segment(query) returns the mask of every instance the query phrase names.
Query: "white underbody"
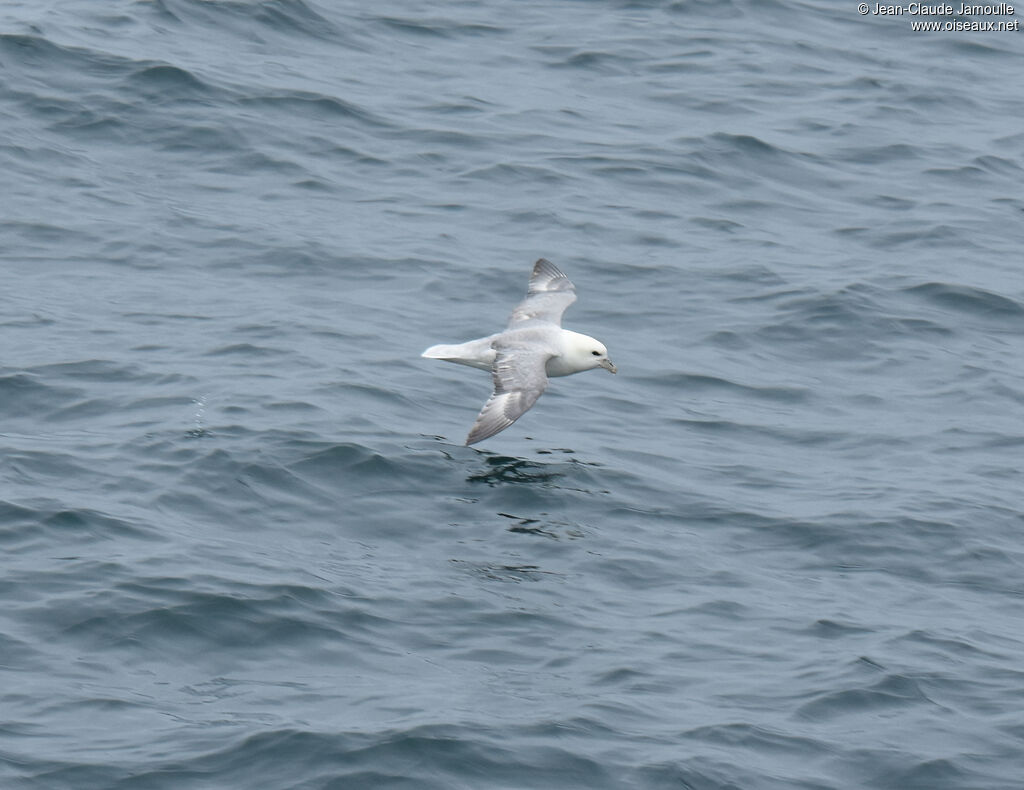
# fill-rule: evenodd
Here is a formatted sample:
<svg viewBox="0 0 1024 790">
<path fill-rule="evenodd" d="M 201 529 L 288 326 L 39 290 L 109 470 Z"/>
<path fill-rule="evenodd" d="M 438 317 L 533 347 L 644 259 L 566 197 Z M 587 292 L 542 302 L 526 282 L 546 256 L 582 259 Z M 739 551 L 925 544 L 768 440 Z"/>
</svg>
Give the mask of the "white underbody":
<svg viewBox="0 0 1024 790">
<path fill-rule="evenodd" d="M 422 356 L 491 371 L 496 355 L 494 342 L 500 336 L 505 345 L 515 344 L 517 334 L 521 334 L 523 342 L 530 342 L 536 334 L 535 328 L 524 328 L 517 330 L 512 330 L 459 344 L 451 345 L 435 345 L 425 351 Z M 588 368 L 575 367 L 568 364 L 566 352 L 572 342 L 578 342 L 583 339 L 593 340 L 587 336 L 568 330 L 563 329 L 549 341 L 552 356 L 546 361 L 545 368 L 548 377 L 567 376 Z"/>
</svg>

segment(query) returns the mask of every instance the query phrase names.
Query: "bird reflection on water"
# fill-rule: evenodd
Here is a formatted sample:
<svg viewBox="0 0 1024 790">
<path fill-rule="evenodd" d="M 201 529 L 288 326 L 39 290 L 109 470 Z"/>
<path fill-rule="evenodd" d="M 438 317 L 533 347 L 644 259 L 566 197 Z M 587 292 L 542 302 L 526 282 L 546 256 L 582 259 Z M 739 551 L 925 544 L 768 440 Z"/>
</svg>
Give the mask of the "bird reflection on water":
<svg viewBox="0 0 1024 790">
<path fill-rule="evenodd" d="M 549 484 L 553 481 L 564 476 L 564 472 L 556 469 L 551 465 L 531 461 L 527 459 L 496 455 L 485 458 L 486 468 L 479 472 L 467 476 L 467 482 L 476 483 L 484 483 L 492 487 L 506 483 L 530 483 Z"/>
</svg>

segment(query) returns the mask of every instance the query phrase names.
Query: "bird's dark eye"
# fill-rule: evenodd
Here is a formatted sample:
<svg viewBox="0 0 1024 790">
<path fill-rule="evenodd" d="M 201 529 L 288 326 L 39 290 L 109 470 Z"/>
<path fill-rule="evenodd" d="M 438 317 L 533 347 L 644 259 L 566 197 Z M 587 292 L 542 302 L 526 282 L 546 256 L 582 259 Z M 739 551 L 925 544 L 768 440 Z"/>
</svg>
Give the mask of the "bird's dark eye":
<svg viewBox="0 0 1024 790">
<path fill-rule="evenodd" d="M 592 351 L 592 355 L 596 356 L 600 356 L 600 352 L 595 350 L 596 351 Z"/>
</svg>

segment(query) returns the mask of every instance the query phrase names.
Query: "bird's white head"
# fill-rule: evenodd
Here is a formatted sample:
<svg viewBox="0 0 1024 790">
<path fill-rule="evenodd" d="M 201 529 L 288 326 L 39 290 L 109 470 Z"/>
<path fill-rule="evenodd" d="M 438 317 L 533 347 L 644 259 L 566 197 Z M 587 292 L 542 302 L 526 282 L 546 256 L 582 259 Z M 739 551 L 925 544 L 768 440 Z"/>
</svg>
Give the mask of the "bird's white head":
<svg viewBox="0 0 1024 790">
<path fill-rule="evenodd" d="M 608 351 L 604 344 L 592 337 L 566 330 L 570 334 L 565 362 L 576 371 L 581 371 L 600 367 L 617 374 L 617 369 L 608 356 Z"/>
</svg>

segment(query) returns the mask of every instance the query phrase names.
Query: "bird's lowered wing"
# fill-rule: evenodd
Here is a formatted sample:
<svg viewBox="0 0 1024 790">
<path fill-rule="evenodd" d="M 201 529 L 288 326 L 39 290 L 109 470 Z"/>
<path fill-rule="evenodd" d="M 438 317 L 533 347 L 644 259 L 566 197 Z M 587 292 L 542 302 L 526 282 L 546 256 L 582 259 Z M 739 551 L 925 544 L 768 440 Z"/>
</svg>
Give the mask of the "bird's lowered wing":
<svg viewBox="0 0 1024 790">
<path fill-rule="evenodd" d="M 535 403 L 546 388 L 548 381 L 545 369 L 546 362 L 551 356 L 550 350 L 542 347 L 527 348 L 518 346 L 499 347 L 492 368 L 494 391 L 480 413 L 466 440 L 468 446 L 490 437 L 510 426 Z"/>
</svg>

